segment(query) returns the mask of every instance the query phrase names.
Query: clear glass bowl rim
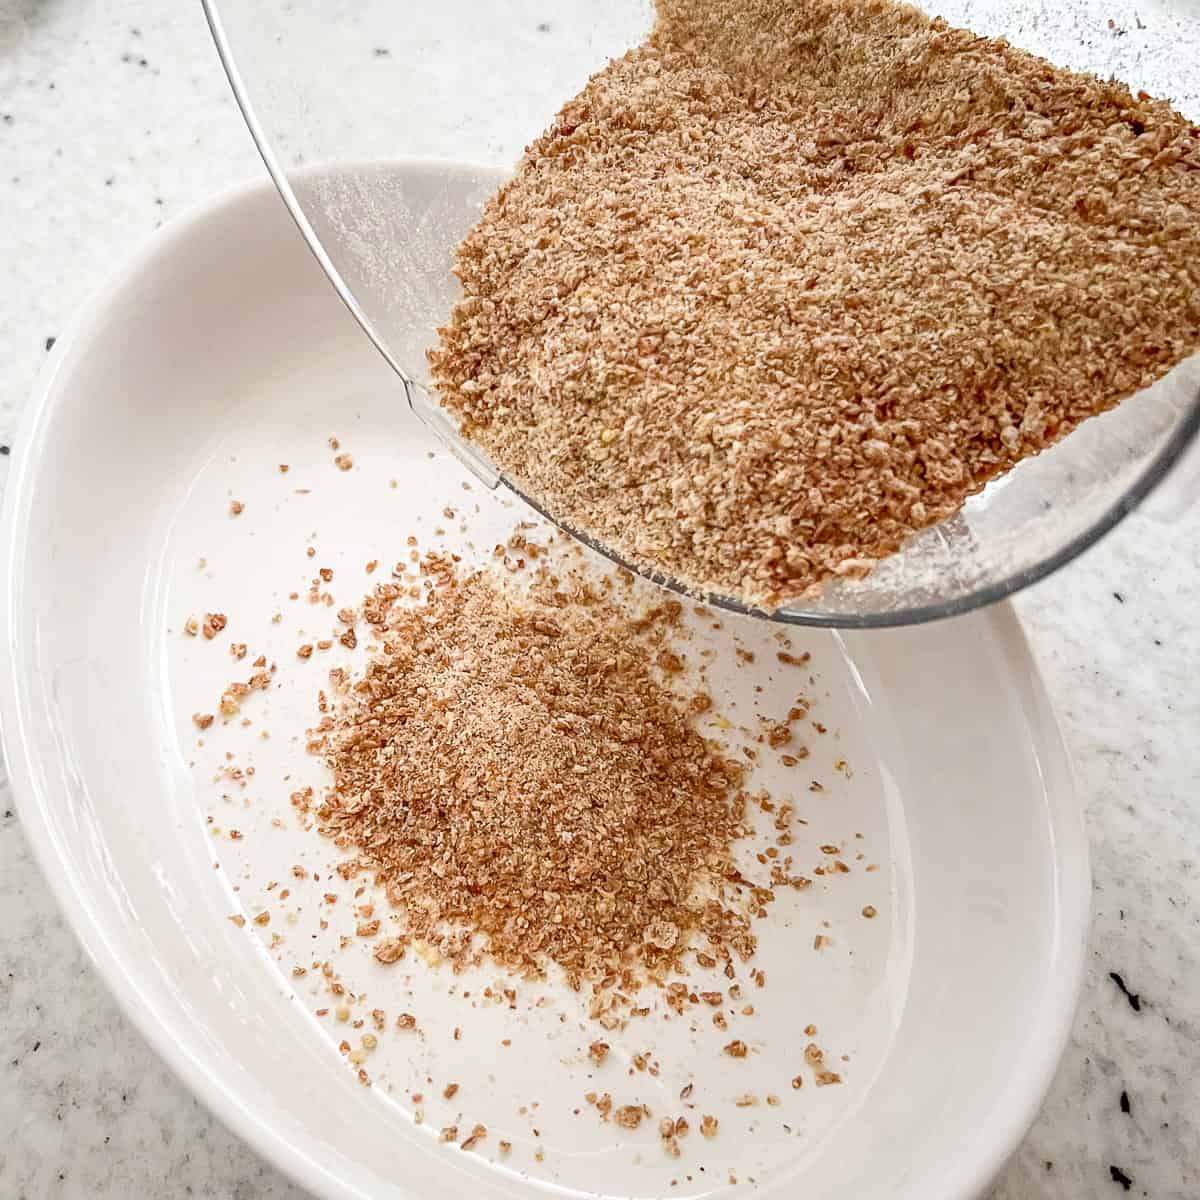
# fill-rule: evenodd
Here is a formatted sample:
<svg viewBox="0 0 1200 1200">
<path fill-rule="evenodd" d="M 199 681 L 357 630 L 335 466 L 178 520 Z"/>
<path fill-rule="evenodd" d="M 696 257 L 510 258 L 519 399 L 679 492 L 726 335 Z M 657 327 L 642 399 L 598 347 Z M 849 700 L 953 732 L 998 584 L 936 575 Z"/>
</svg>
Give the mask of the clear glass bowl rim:
<svg viewBox="0 0 1200 1200">
<path fill-rule="evenodd" d="M 1162 482 L 1200 434 L 1200 393 L 1169 434 L 1168 439 L 1125 492 L 1083 530 L 1035 564 L 951 598 L 906 607 L 855 614 L 787 607 L 768 612 L 721 594 L 696 593 L 667 576 L 627 561 L 609 547 L 554 515 L 495 468 L 487 468 L 495 480 L 484 480 L 493 488 L 496 480 L 554 525 L 619 566 L 651 580 L 693 601 L 711 604 L 726 611 L 788 625 L 842 629 L 886 628 L 920 624 L 960 615 L 1004 599 L 1050 576 L 1099 541 L 1129 514 Z M 422 388 L 398 362 L 324 248 L 306 214 L 256 114 L 219 11 L 220 0 L 200 0 L 207 23 L 239 109 L 269 175 L 296 226 L 339 297 L 402 382 L 410 404 L 424 420 L 423 406 L 415 402 L 414 393 Z M 479 453 L 473 448 L 465 448 L 448 429 L 435 427 L 434 431 L 469 468 L 478 473 Z"/>
</svg>

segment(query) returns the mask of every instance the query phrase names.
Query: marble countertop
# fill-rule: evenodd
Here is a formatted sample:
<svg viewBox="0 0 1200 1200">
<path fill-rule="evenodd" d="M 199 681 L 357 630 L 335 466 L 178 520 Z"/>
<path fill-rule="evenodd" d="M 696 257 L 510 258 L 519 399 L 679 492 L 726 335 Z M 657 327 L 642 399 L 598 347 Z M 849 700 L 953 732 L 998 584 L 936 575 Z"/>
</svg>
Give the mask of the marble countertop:
<svg viewBox="0 0 1200 1200">
<path fill-rule="evenodd" d="M 1173 526 L 1137 514 L 1072 566 L 1023 594 L 1016 603 L 1060 717 L 1087 810 L 1094 865 L 1094 924 L 1084 991 L 1071 1042 L 1038 1120 L 996 1188 L 994 1200 L 1042 1200 L 1128 1194 L 1166 1199 L 1200 1196 L 1200 580 L 1199 508 Z M 191 203 L 262 170 L 214 55 L 198 5 L 104 0 L 0 0 L 0 260 L 5 296 L 0 324 L 0 473 L 4 472 L 13 426 L 49 346 L 78 308 L 156 228 Z M 32 860 L 10 797 L 0 794 L 0 1130 L 0 1196 L 130 1196 L 281 1197 L 301 1194 L 221 1126 L 164 1068 L 118 1011 L 65 924 Z"/>
</svg>

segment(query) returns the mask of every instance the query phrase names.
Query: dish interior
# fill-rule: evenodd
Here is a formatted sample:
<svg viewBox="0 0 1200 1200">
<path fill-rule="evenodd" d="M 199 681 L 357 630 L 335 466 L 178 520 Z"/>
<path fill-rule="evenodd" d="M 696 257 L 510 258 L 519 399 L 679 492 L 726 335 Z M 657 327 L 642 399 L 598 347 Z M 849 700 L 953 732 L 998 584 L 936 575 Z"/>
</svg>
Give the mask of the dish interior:
<svg viewBox="0 0 1200 1200">
<path fill-rule="evenodd" d="M 7 497 L 6 635 L 11 656 L 3 722 L 24 822 L 72 920 L 133 1020 L 217 1113 L 291 1174 L 322 1195 L 745 1195 L 964 1196 L 980 1190 L 1022 1134 L 1053 1071 L 1073 1006 L 1086 920 L 1086 851 L 1062 749 L 1016 623 L 1006 607 L 923 628 L 844 635 L 688 611 L 696 652 L 711 648 L 716 706 L 736 729 L 785 710 L 801 692 L 813 701 L 806 759 L 791 767 L 763 748 L 749 783 L 797 806 L 791 853 L 812 887 L 785 891 L 757 927 L 761 949 L 738 977 L 752 1017 L 733 1010 L 725 1033 L 702 1005 L 675 1016 L 649 992 L 650 1015 L 603 1032 L 560 979 L 515 983 L 487 970 L 457 975 L 414 958 L 382 967 L 353 929 L 371 884 L 337 877 L 338 850 L 299 819 L 289 795 L 328 784 L 326 768 L 304 748 L 329 667 L 362 661 L 340 646 L 301 661 L 296 646 L 329 636 L 337 607 L 355 604 L 418 541 L 482 563 L 529 512 L 508 494 L 483 489 L 408 410 L 402 388 L 334 295 L 266 185 L 233 195 L 167 231 L 62 349 Z M 194 723 L 260 652 L 279 666 L 269 691 L 249 697 L 238 717 L 201 732 Z M 584 1100 L 589 1091 L 652 1110 L 638 1131 L 619 1130 Z M 387 1014 L 363 1084 L 338 1044 L 371 1031 L 374 1008 Z M 470 1153 L 438 1141 L 441 1127 L 481 1124 L 489 1136 Z M 676 1160 L 659 1146 L 658 1120 L 669 1114 L 692 1125 Z M 803 1050 L 816 1041 L 843 1082 L 817 1088 Z M 186 618 L 224 612 L 229 626 L 213 640 L 184 635 Z M 306 599 L 320 567 L 332 569 L 333 608 Z M 613 1049 L 599 1068 L 586 1051 L 601 1036 Z M 330 962 L 347 993 L 332 995 L 321 962 Z M 743 1061 L 721 1052 L 735 1036 L 751 1047 Z M 786 649 L 813 656 L 804 668 L 778 661 Z M 703 1114 L 720 1119 L 716 1139 L 699 1136 Z M 401 1011 L 417 1017 L 417 1031 L 395 1030 Z M 245 663 L 230 657 L 231 641 L 249 645 Z M 649 602 L 656 589 L 638 579 L 633 592 Z M 354 464 L 338 469 L 330 437 Z"/>
</svg>

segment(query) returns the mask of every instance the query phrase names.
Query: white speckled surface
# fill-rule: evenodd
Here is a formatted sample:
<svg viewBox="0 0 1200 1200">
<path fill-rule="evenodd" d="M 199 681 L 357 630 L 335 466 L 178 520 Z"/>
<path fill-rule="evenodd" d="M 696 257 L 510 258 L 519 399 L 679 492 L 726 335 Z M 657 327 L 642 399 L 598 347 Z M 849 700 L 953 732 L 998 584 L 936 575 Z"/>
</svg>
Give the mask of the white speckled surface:
<svg viewBox="0 0 1200 1200">
<path fill-rule="evenodd" d="M 1130 1195 L 1184 1200 L 1200 1193 L 1200 673 L 1200 508 L 1174 527 L 1137 515 L 1082 559 L 1017 602 L 1062 721 L 1089 816 L 1095 875 L 1095 920 L 1090 967 L 1073 1040 L 1041 1116 L 996 1191 L 996 1200 L 1044 1200 L 1126 1194 L 1112 1167 L 1131 1178 Z M 114 0 L 0 0 L 0 260 L 5 296 L 0 323 L 0 441 L 4 443 L 44 357 L 46 341 L 158 225 L 189 204 L 261 169 L 211 48 L 197 3 Z M 0 1197 L 143 1196 L 279 1197 L 299 1194 L 225 1130 L 166 1072 L 119 1013 L 59 917 L 5 795 L 0 801 L 0 1131 Z M 1111 971 L 1141 998 L 1138 1012 L 1118 989 Z"/>
</svg>

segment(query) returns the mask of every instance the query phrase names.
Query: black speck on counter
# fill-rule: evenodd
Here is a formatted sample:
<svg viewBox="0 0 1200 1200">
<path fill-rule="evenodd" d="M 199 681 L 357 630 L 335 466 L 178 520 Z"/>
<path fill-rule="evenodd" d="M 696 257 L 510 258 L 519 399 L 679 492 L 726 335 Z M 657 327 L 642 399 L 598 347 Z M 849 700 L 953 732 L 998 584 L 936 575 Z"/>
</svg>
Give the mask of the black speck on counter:
<svg viewBox="0 0 1200 1200">
<path fill-rule="evenodd" d="M 1125 983 L 1121 975 L 1116 972 L 1109 972 L 1109 977 L 1126 997 L 1132 1009 L 1137 1012 L 1141 1012 L 1140 998 L 1139 994 L 1131 992 Z"/>
<path fill-rule="evenodd" d="M 1120 1184 L 1125 1191 L 1129 1191 L 1133 1182 L 1132 1178 L 1123 1170 L 1119 1166 L 1112 1165 L 1109 1167 L 1111 1180 Z"/>
<path fill-rule="evenodd" d="M 107 187 L 112 187 L 115 181 L 115 176 L 109 176 L 104 181 L 104 185 Z"/>
<path fill-rule="evenodd" d="M 385 47 L 375 47 L 373 52 L 375 57 L 386 57 L 390 56 L 390 50 Z"/>
<path fill-rule="evenodd" d="M 551 31 L 551 24 L 548 22 L 541 22 L 536 25 L 536 30 L 541 33 L 547 33 Z"/>
<path fill-rule="evenodd" d="M 49 352 L 52 349 L 56 342 L 56 335 L 46 336 L 44 345 L 45 347 L 45 351 Z"/>
<path fill-rule="evenodd" d="M 8 113 L 4 113 L 1 118 L 5 124 L 11 125 L 14 121 L 12 114 Z"/>
<path fill-rule="evenodd" d="M 1119 591 L 1114 591 L 1112 594 L 1114 598 L 1119 603 L 1124 603 L 1125 601 L 1123 596 Z"/>
<path fill-rule="evenodd" d="M 0 456 L 9 456 L 11 452 L 10 445 L 4 444 L 0 446 Z"/>
<path fill-rule="evenodd" d="M 1122 1113 L 1128 1115 L 1131 1111 L 1131 1107 L 1129 1097 L 1127 1091 L 1123 1090 L 1120 1096 L 1120 1109 Z"/>
</svg>

